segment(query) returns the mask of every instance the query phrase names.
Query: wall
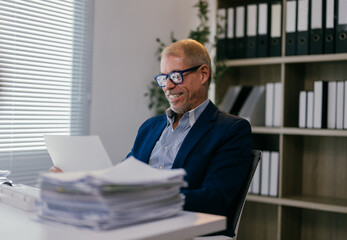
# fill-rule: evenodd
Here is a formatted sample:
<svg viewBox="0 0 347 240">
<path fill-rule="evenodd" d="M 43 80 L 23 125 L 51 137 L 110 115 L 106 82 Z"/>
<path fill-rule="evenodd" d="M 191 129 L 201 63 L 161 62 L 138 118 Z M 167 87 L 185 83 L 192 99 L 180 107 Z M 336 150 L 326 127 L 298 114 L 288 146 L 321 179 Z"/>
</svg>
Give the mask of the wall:
<svg viewBox="0 0 347 240">
<path fill-rule="evenodd" d="M 117 162 L 124 158 L 131 149 L 137 131 L 143 121 L 154 114 L 148 108 L 148 100 L 144 95 L 150 82 L 153 81 L 153 76 L 160 72 L 159 63 L 155 55 L 158 45 L 155 40 L 158 36 L 166 43 L 170 43 L 170 33 L 173 31 L 177 39 L 187 38 L 190 30 L 198 25 L 197 8 L 192 8 L 198 2 L 195 0 L 95 0 L 94 13 L 93 67 L 92 84 L 92 96 L 90 130 L 90 134 L 99 135 L 108 153 L 113 161 Z M 211 0 L 209 6 L 213 9 L 215 1 Z M 210 14 L 214 14 L 213 10 Z"/>
</svg>

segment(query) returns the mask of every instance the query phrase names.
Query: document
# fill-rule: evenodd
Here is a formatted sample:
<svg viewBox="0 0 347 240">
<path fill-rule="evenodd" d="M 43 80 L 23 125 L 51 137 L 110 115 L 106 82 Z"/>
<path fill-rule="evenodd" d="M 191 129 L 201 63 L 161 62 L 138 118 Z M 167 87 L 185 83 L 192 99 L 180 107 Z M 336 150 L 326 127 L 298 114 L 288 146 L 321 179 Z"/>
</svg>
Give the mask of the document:
<svg viewBox="0 0 347 240">
<path fill-rule="evenodd" d="M 47 149 L 48 152 L 52 160 L 54 165 L 58 167 L 65 172 L 80 171 L 95 170 L 104 169 L 112 166 L 113 165 L 98 136 L 74 136 L 52 135 L 45 135 L 44 137 Z"/>
</svg>

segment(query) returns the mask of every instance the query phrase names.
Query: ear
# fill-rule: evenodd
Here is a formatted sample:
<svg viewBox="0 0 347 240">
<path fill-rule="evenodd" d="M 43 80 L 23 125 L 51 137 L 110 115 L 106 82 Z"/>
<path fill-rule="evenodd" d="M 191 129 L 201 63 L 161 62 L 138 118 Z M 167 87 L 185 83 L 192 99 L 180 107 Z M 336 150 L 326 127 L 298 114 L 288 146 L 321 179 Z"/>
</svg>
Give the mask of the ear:
<svg viewBox="0 0 347 240">
<path fill-rule="evenodd" d="M 203 64 L 200 69 L 201 75 L 201 84 L 205 84 L 209 82 L 208 81 L 210 74 L 210 70 L 208 66 L 209 65 Z"/>
</svg>

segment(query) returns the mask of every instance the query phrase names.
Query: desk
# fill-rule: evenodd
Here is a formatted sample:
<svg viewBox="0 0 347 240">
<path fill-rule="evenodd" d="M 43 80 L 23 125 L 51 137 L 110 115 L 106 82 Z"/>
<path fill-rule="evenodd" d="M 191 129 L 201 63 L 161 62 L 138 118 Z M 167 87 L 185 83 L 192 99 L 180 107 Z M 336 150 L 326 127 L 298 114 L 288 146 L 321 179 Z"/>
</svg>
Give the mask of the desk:
<svg viewBox="0 0 347 240">
<path fill-rule="evenodd" d="M 188 212 L 184 211 L 176 217 L 145 223 L 108 231 L 93 231 L 86 229 L 80 229 L 69 226 L 46 224 L 33 220 L 37 214 L 26 212 L 3 203 L 2 204 L 0 199 L 0 238 L 6 240 L 95 240 L 175 240 L 192 239 L 193 237 L 219 231 L 224 230 L 226 225 L 226 218 L 221 216 L 199 213 Z"/>
</svg>

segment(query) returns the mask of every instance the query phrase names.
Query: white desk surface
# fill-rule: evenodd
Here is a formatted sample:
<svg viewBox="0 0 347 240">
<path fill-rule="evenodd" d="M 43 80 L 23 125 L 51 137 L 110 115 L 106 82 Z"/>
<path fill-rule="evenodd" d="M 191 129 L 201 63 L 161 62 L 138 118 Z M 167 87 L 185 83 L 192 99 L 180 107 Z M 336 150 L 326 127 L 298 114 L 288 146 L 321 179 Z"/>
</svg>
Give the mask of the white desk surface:
<svg viewBox="0 0 347 240">
<path fill-rule="evenodd" d="M 98 240 L 169 240 L 192 239 L 193 237 L 224 230 L 226 226 L 226 217 L 200 213 L 196 213 L 184 211 L 175 217 L 136 225 L 114 230 L 104 231 L 93 231 L 85 229 L 81 229 L 70 226 L 42 223 L 35 220 L 36 214 L 23 211 L 1 202 L 0 199 L 0 239 L 9 240 Z"/>
</svg>

